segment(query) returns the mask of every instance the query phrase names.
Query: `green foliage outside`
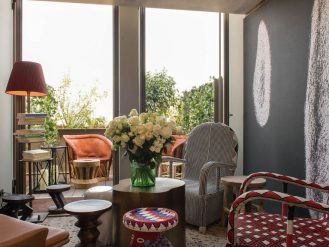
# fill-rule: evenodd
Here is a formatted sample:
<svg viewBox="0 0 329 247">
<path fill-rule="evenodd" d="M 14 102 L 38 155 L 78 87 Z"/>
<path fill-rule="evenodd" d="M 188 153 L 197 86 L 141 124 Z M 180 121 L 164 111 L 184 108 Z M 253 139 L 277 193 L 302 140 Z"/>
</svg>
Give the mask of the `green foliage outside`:
<svg viewBox="0 0 329 247">
<path fill-rule="evenodd" d="M 183 92 L 180 95 L 176 87 L 176 81 L 168 74 L 166 70 L 154 73 L 150 72 L 146 72 L 146 107 L 149 112 L 153 112 L 170 117 L 176 117 L 177 125 L 182 126 L 185 133 L 189 133 L 194 127 L 204 122 L 209 122 L 214 121 L 214 101 L 213 78 L 210 78 L 209 82 L 202 85 Z M 57 128 L 106 128 L 106 121 L 104 117 L 95 118 L 93 115 L 94 111 L 93 106 L 96 101 L 107 96 L 104 92 L 103 94 L 98 93 L 97 88 L 93 87 L 88 93 L 84 93 L 78 90 L 78 97 L 73 97 L 73 92 L 75 89 L 71 87 L 71 80 L 69 75 L 65 75 L 57 91 L 52 87 L 48 85 L 48 95 L 45 97 L 31 97 L 31 112 L 42 112 L 49 113 L 44 126 L 46 130 L 46 138 L 49 145 L 56 144 L 58 140 L 58 133 Z"/>
<path fill-rule="evenodd" d="M 77 98 L 72 97 L 74 90 L 71 86 L 71 80 L 69 75 L 65 75 L 58 89 L 56 90 L 52 87 L 48 85 L 48 95 L 45 97 L 31 97 L 31 112 L 43 112 L 48 114 L 44 127 L 46 131 L 46 138 L 48 145 L 52 145 L 58 143 L 58 133 L 57 128 L 106 128 L 106 121 L 104 117 L 93 117 L 94 110 L 93 109 L 93 104 L 98 100 L 104 97 L 107 97 L 107 93 L 99 94 L 95 86 L 88 93 L 78 92 Z"/>
<path fill-rule="evenodd" d="M 207 122 L 214 122 L 214 92 L 213 83 L 209 82 L 197 87 L 193 87 L 190 91 L 184 91 L 181 99 L 181 103 L 178 108 L 179 109 L 178 120 L 178 124 L 182 126 L 186 133 L 189 133 L 193 128 L 202 123 Z"/>
<path fill-rule="evenodd" d="M 205 122 L 214 122 L 214 93 L 213 82 L 214 78 L 210 78 L 209 82 L 197 87 L 194 87 L 190 90 L 185 91 L 180 95 L 176 87 L 176 83 L 172 77 L 168 75 L 166 70 L 164 70 L 155 73 L 147 72 L 146 77 L 146 107 L 148 112 L 155 112 L 176 118 L 177 125 L 182 126 L 185 133 L 189 133 L 195 126 Z"/>
<path fill-rule="evenodd" d="M 173 115 L 172 112 L 176 107 L 179 101 L 179 97 L 176 96 L 178 92 L 175 87 L 176 83 L 172 77 L 168 75 L 166 70 L 161 70 L 163 71 L 153 73 L 148 71 L 146 74 L 146 85 L 145 85 L 147 108 L 149 112 L 156 112 L 161 115 L 164 115 L 168 117 Z"/>
</svg>

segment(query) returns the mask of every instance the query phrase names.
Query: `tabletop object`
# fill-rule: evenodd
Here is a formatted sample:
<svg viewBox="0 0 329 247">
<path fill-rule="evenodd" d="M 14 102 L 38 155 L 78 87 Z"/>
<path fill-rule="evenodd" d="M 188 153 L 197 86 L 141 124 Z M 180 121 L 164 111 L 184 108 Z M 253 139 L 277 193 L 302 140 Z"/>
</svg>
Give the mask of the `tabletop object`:
<svg viewBox="0 0 329 247">
<path fill-rule="evenodd" d="M 130 179 L 121 180 L 119 184 L 113 186 L 113 246 L 119 247 L 124 246 L 129 246 L 130 238 L 131 235 L 128 229 L 122 224 L 123 215 L 127 212 L 136 208 L 149 207 L 168 208 L 178 213 L 179 221 L 176 227 L 164 233 L 165 236 L 172 242 L 173 246 L 177 246 L 181 247 L 185 246 L 185 182 L 176 179 L 164 178 L 159 178 L 158 176 L 154 187 L 132 187 Z"/>
<path fill-rule="evenodd" d="M 33 209 L 27 205 L 26 204 L 31 202 L 34 198 L 34 197 L 30 195 L 20 194 L 15 194 L 11 195 L 7 195 L 2 197 L 2 201 L 6 203 L 8 203 L 3 207 L 2 211 L 7 215 L 16 218 L 18 218 L 18 214 L 21 209 L 22 214 L 20 219 L 26 221 L 27 217 L 31 215 L 33 211 Z"/>
<path fill-rule="evenodd" d="M 226 218 L 229 213 L 231 203 L 229 203 L 230 187 L 231 191 L 235 191 L 235 195 L 238 195 L 239 191 L 241 185 L 247 177 L 248 176 L 226 176 L 221 178 L 224 188 L 223 206 L 222 219 L 222 226 L 226 225 Z M 260 189 L 264 187 L 266 183 L 266 180 L 262 178 L 258 178 L 258 179 L 253 180 L 249 186 L 247 187 L 250 189 Z M 263 208 L 263 203 L 264 202 L 260 201 L 259 208 L 261 211 Z"/>
<path fill-rule="evenodd" d="M 160 246 L 166 246 L 170 247 L 173 246 L 169 239 L 162 235 L 161 233 L 169 230 L 175 227 L 178 223 L 178 216 L 176 212 L 172 210 L 165 208 L 138 208 L 128 212 L 124 214 L 123 219 L 123 223 L 125 227 L 133 232 L 132 237 L 130 242 L 130 246 L 135 247 Z"/>
<path fill-rule="evenodd" d="M 64 197 L 62 192 L 70 190 L 71 186 L 67 184 L 59 184 L 55 185 L 52 185 L 47 187 L 47 191 L 53 200 L 55 204 L 55 206 L 50 206 L 48 209 L 49 213 L 53 214 L 57 214 L 64 213 L 64 208 L 65 202 Z"/>
<path fill-rule="evenodd" d="M 87 200 L 82 200 L 69 203 L 64 206 L 64 210 L 68 213 L 74 215 L 78 220 L 74 225 L 80 228 L 78 235 L 80 242 L 77 246 L 85 247 L 98 246 L 102 246 L 98 241 L 99 232 L 97 226 L 101 224 L 101 221 L 97 219 L 105 212 L 111 208 L 112 204 L 111 202 L 104 200 L 92 199 Z"/>
</svg>

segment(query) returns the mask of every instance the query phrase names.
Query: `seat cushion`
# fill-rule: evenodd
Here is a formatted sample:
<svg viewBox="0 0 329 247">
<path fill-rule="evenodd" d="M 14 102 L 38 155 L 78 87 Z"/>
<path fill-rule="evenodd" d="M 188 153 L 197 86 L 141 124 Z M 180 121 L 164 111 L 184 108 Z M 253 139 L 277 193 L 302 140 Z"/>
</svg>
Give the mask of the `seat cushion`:
<svg viewBox="0 0 329 247">
<path fill-rule="evenodd" d="M 16 219 L 5 215 L 0 214 L 0 247 L 23 247 L 38 246 L 43 247 L 45 242 L 48 231 L 49 230 L 45 227 Z"/>
<path fill-rule="evenodd" d="M 48 228 L 49 230 L 46 241 L 46 247 L 55 247 L 64 245 L 64 244 L 69 242 L 69 235 L 68 231 L 60 229 L 49 227 Z"/>
<path fill-rule="evenodd" d="M 253 213 L 241 214 L 238 216 L 237 225 L 235 228 L 236 232 L 237 242 L 242 246 L 264 247 L 273 246 L 286 246 L 286 220 L 288 219 L 277 214 L 259 213 L 255 212 Z M 315 246 L 318 247 L 325 247 L 329 246 L 329 228 L 327 228 L 327 222 L 321 219 L 299 218 L 295 218 L 294 221 L 294 241 L 293 239 L 294 246 L 303 247 Z"/>
</svg>

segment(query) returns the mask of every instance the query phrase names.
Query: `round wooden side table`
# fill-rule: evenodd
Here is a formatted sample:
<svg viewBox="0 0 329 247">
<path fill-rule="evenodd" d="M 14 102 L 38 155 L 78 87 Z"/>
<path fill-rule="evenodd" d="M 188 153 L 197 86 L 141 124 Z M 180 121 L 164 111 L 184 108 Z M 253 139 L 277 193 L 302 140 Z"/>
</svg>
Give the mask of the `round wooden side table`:
<svg viewBox="0 0 329 247">
<path fill-rule="evenodd" d="M 234 194 L 238 196 L 239 190 L 242 184 L 247 177 L 248 176 L 226 176 L 221 178 L 222 184 L 223 182 L 224 191 L 223 202 L 222 221 L 222 225 L 225 226 L 226 224 L 227 215 L 229 214 L 230 207 L 232 202 L 229 201 L 229 198 L 230 192 L 236 193 Z M 264 188 L 265 184 L 266 184 L 266 180 L 262 178 L 256 178 L 258 179 L 253 180 L 249 186 L 248 185 L 248 189 L 259 189 Z M 264 202 L 260 201 L 259 208 L 261 211 L 263 208 L 263 203 Z"/>
<path fill-rule="evenodd" d="M 27 205 L 26 204 L 31 202 L 34 198 L 33 196 L 24 194 L 14 194 L 12 195 L 7 195 L 2 197 L 2 201 L 6 203 L 8 203 L 4 206 L 3 210 L 6 215 L 16 218 L 18 218 L 18 214 L 19 210 L 22 210 L 22 215 L 20 219 L 26 221 L 27 217 L 31 215 L 33 211 L 33 209 Z"/>
<path fill-rule="evenodd" d="M 48 210 L 50 214 L 59 214 L 64 212 L 64 210 L 63 208 L 65 204 L 64 196 L 63 196 L 62 192 L 69 190 L 70 190 L 71 186 L 67 184 L 56 184 L 58 185 L 54 185 L 48 186 L 46 190 L 49 194 L 53 200 L 55 204 L 55 206 L 50 206 Z"/>
<path fill-rule="evenodd" d="M 98 246 L 103 246 L 98 240 L 99 232 L 97 226 L 101 224 L 101 221 L 98 219 L 103 213 L 111 208 L 112 204 L 111 202 L 105 200 L 91 199 L 88 200 L 82 200 L 69 203 L 64 206 L 64 210 L 68 213 L 73 215 L 79 220 L 74 224 L 81 229 L 79 230 L 78 236 L 81 242 L 77 246 L 85 247 Z"/>
</svg>

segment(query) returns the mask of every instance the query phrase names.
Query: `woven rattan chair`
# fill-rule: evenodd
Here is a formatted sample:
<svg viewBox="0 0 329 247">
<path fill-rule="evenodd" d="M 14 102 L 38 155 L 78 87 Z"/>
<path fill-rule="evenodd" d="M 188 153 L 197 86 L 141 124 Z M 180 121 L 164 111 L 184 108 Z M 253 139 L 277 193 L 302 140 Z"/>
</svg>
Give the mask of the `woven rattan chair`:
<svg viewBox="0 0 329 247">
<path fill-rule="evenodd" d="M 221 176 L 233 175 L 235 170 L 237 161 L 238 143 L 237 138 L 233 130 L 229 127 L 220 123 L 204 123 L 194 128 L 191 132 L 188 137 L 184 159 L 172 157 L 163 157 L 163 161 L 177 162 L 181 162 L 185 163 L 185 180 L 186 203 L 186 222 L 193 225 L 199 226 L 199 231 L 206 232 L 206 226 L 220 219 L 222 209 L 223 189 L 220 185 L 220 180 Z"/>
</svg>

